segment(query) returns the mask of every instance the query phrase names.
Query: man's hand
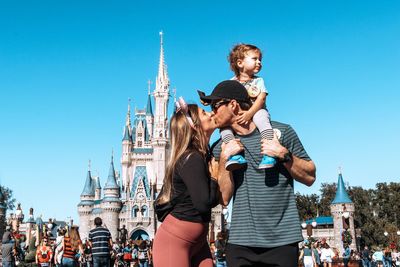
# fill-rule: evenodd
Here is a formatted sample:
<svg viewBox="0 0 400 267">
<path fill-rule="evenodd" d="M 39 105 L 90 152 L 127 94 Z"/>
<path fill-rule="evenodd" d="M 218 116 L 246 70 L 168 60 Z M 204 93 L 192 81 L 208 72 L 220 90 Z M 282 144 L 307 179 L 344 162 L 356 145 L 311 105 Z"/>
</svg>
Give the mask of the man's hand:
<svg viewBox="0 0 400 267">
<path fill-rule="evenodd" d="M 243 145 L 240 141 L 240 139 L 235 139 L 230 141 L 227 143 L 228 144 L 222 143 L 221 148 L 221 156 L 220 154 L 221 160 L 226 161 L 230 156 L 235 155 L 244 150 L 244 146 Z"/>
<path fill-rule="evenodd" d="M 295 180 L 308 186 L 310 186 L 315 182 L 316 176 L 316 169 L 313 161 L 300 158 L 295 155 L 292 155 L 292 161 L 286 162 L 282 165 L 287 169 L 290 174 Z M 285 154 L 289 152 L 287 148 L 281 145 L 275 133 L 272 140 L 263 140 L 261 146 L 261 153 L 277 159 L 278 161 L 284 159 Z"/>
</svg>

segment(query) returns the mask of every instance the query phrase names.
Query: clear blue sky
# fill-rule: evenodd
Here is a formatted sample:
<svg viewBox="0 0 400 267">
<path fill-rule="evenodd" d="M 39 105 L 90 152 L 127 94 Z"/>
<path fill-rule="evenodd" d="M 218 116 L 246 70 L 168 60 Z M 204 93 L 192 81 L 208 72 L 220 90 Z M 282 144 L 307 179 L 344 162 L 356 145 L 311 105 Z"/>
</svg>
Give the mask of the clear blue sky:
<svg viewBox="0 0 400 267">
<path fill-rule="evenodd" d="M 107 176 L 112 149 L 115 149 L 116 167 L 119 171 L 122 133 L 126 114 L 128 98 L 132 98 L 132 107 L 144 108 L 147 97 L 147 80 L 156 78 L 159 56 L 159 31 L 164 30 L 165 57 L 172 88 L 192 102 L 197 101 L 196 88 L 210 92 L 215 84 L 232 76 L 226 60 L 229 49 L 236 43 L 243 42 L 255 44 L 264 51 L 263 70 L 259 73 L 266 81 L 270 93 L 268 104 L 273 119 L 291 124 L 296 130 L 308 152 L 317 165 L 317 182 L 310 188 L 296 184 L 296 191 L 303 193 L 316 193 L 322 182 L 336 182 L 338 166 L 342 167 L 344 179 L 351 185 L 373 188 L 377 182 L 398 181 L 400 114 L 399 108 L 400 92 L 400 1 L 232 1 L 0 1 L 0 183 L 12 189 L 26 214 L 30 207 L 34 207 L 36 215 L 64 219 L 69 216 L 78 219 L 76 208 L 84 183 L 90 158 L 94 174 L 99 174 L 103 184 Z"/>
</svg>

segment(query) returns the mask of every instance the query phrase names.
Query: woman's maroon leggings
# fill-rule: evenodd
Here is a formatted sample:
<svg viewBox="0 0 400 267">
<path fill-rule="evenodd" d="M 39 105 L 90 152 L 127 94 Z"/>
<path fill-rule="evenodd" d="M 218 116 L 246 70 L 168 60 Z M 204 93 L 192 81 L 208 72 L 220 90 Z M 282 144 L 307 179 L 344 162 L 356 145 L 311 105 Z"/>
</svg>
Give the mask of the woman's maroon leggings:
<svg viewBox="0 0 400 267">
<path fill-rule="evenodd" d="M 207 242 L 208 223 L 197 223 L 180 220 L 170 215 L 168 215 L 157 231 L 153 245 L 153 259 L 154 267 L 212 267 L 213 263 L 210 248 Z"/>
</svg>

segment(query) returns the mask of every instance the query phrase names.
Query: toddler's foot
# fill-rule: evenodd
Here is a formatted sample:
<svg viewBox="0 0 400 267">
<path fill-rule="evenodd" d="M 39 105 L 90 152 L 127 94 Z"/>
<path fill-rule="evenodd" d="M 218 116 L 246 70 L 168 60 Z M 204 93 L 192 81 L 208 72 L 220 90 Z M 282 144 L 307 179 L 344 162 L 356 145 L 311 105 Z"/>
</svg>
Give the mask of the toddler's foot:
<svg viewBox="0 0 400 267">
<path fill-rule="evenodd" d="M 247 162 L 242 155 L 234 155 L 230 157 L 229 158 L 225 165 L 225 169 L 229 171 L 232 171 L 243 168 L 247 165 Z"/>
<path fill-rule="evenodd" d="M 258 167 L 259 169 L 263 169 L 270 168 L 274 167 L 276 163 L 276 159 L 267 155 L 263 155 L 263 157 Z"/>
</svg>

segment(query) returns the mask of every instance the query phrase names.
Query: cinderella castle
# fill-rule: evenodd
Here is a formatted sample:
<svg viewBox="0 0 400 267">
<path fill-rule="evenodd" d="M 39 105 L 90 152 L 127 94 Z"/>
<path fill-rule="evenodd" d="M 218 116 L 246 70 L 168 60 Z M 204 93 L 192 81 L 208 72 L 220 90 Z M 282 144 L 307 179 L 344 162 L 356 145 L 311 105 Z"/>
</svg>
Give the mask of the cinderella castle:
<svg viewBox="0 0 400 267">
<path fill-rule="evenodd" d="M 121 169 L 121 175 L 114 169 L 114 160 L 112 155 L 107 181 L 102 189 L 100 178 L 93 176 L 89 168 L 78 206 L 79 220 L 80 218 L 79 229 L 82 239 L 86 238 L 89 232 L 94 226 L 94 217 L 101 217 L 105 226 L 110 230 L 113 240 L 119 237 L 118 230 L 125 226 L 128 233 L 128 238 L 135 240 L 140 239 L 153 239 L 160 222 L 156 219 L 153 205 L 155 198 L 162 187 L 169 151 L 168 116 L 167 112 L 170 95 L 170 84 L 167 71 L 167 67 L 164 60 L 163 35 L 161 31 L 160 36 L 160 56 L 158 72 L 153 93 L 148 93 L 147 107 L 143 110 L 135 110 L 133 122 L 131 122 L 130 105 L 128 108 L 122 142 Z M 210 241 L 214 239 L 216 234 L 224 228 L 222 209 L 217 207 L 212 213 L 212 218 L 209 236 Z M 153 95 L 155 108 L 153 114 L 152 101 Z"/>
</svg>

